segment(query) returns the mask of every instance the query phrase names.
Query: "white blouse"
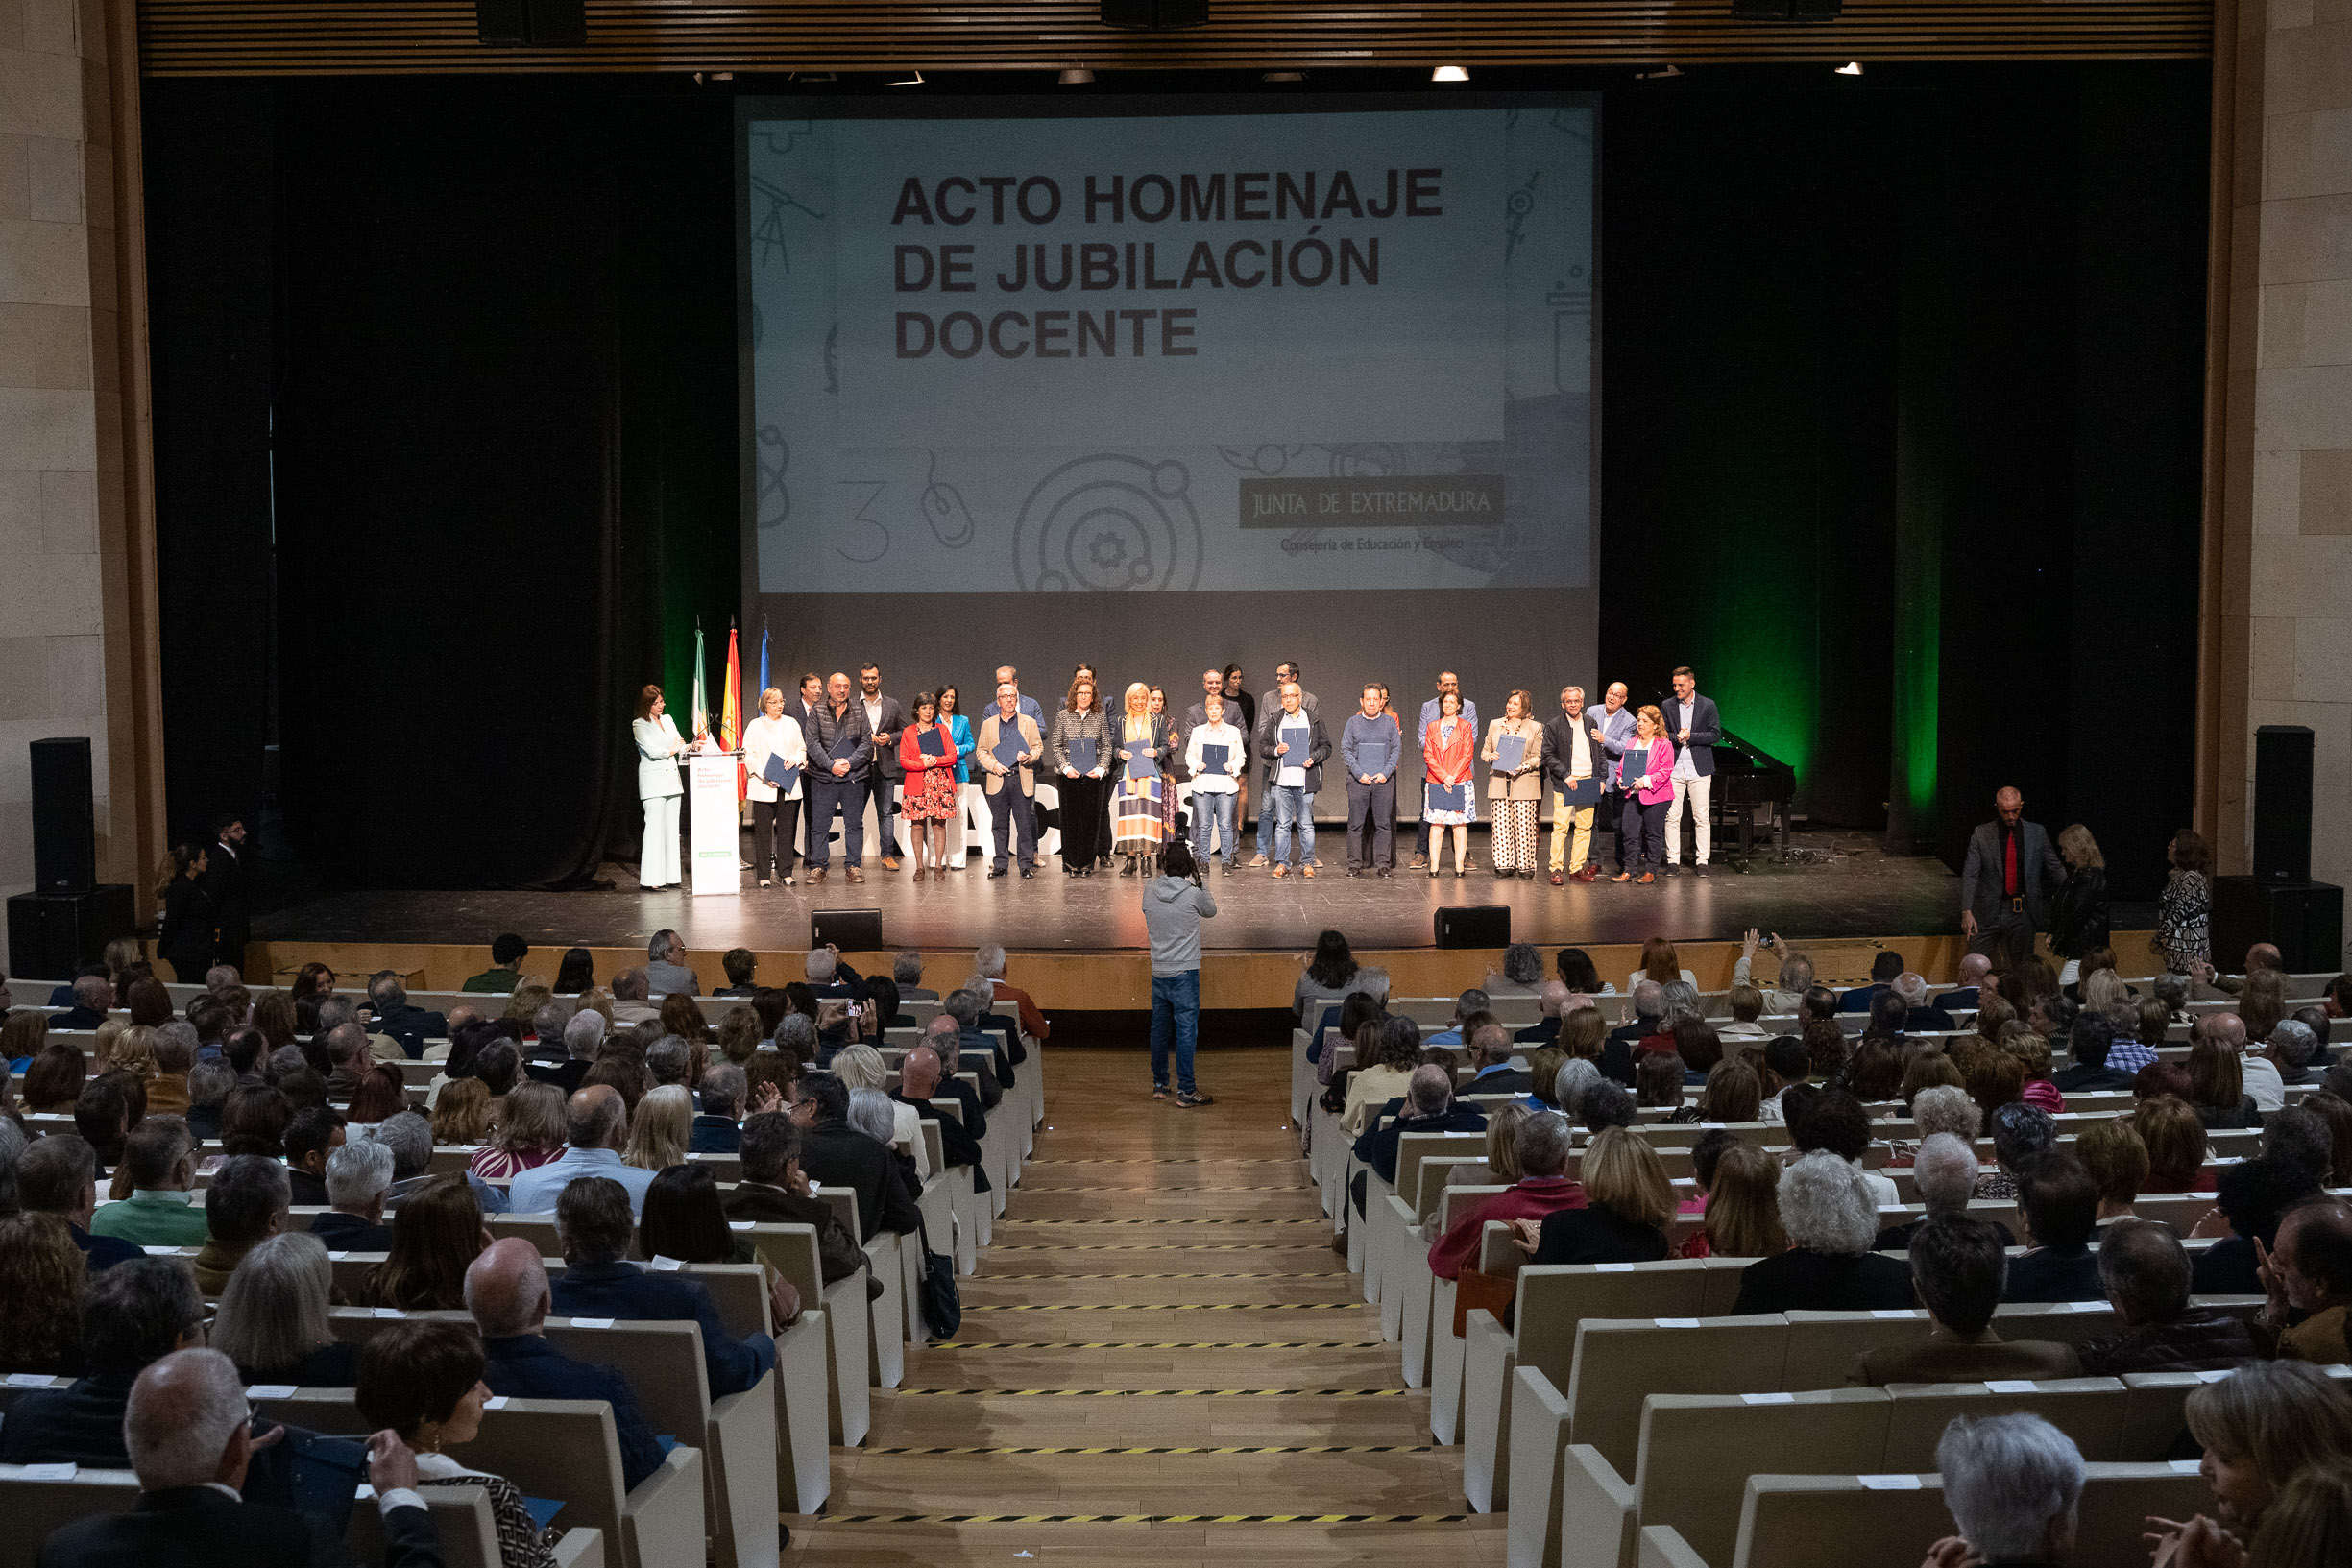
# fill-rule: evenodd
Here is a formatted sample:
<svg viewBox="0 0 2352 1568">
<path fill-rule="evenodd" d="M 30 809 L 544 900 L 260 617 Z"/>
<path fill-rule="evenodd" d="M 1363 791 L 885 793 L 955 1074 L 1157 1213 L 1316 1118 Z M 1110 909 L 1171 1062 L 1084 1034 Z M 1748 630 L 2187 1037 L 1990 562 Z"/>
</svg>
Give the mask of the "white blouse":
<svg viewBox="0 0 2352 1568">
<path fill-rule="evenodd" d="M 671 716 L 666 711 L 658 720 L 642 718 L 633 721 L 633 735 L 640 757 L 638 779 L 641 800 L 682 795 L 684 790 L 677 759 L 686 745 Z"/>
<path fill-rule="evenodd" d="M 787 766 L 806 768 L 807 757 L 805 739 L 798 722 L 788 714 L 771 718 L 763 712 L 746 726 L 743 736 L 744 764 L 747 770 L 746 796 L 753 801 L 800 800 L 803 795 L 803 779 L 796 777 L 791 790 L 780 794 L 776 786 L 762 776 L 771 756 L 780 757 Z"/>
<path fill-rule="evenodd" d="M 1237 775 L 1247 761 L 1243 737 L 1238 728 L 1229 723 L 1198 725 L 1190 734 L 1186 750 L 1186 763 L 1192 775 L 1192 786 L 1195 792 L 1232 793 L 1237 791 Z M 1226 772 L 1204 772 L 1202 748 L 1210 743 L 1228 747 Z"/>
</svg>

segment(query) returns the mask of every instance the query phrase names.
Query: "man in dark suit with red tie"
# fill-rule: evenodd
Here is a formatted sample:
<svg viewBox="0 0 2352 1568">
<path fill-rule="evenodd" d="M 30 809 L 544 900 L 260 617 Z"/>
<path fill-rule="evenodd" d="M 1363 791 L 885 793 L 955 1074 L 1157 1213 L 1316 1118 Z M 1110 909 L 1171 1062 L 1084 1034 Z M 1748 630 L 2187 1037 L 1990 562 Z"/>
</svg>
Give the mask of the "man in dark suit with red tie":
<svg viewBox="0 0 2352 1568">
<path fill-rule="evenodd" d="M 2032 953 L 2035 934 L 2047 925 L 2049 893 L 2064 881 L 2065 868 L 2043 827 L 2024 820 L 2022 792 L 2006 785 L 1996 794 L 1997 819 L 1974 829 L 1961 876 L 1961 926 L 1972 953 L 1990 953 L 1999 943 L 2012 965 Z"/>
</svg>

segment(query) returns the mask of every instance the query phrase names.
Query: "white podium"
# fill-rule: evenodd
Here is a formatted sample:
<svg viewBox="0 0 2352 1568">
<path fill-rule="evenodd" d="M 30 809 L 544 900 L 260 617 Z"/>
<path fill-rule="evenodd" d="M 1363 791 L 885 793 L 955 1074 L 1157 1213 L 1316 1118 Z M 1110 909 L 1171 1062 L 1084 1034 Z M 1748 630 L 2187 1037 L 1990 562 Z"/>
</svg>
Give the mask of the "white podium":
<svg viewBox="0 0 2352 1568">
<path fill-rule="evenodd" d="M 691 891 L 695 896 L 719 894 L 736 895 L 741 891 L 740 819 L 737 786 L 739 752 L 707 751 L 685 758 Z"/>
</svg>

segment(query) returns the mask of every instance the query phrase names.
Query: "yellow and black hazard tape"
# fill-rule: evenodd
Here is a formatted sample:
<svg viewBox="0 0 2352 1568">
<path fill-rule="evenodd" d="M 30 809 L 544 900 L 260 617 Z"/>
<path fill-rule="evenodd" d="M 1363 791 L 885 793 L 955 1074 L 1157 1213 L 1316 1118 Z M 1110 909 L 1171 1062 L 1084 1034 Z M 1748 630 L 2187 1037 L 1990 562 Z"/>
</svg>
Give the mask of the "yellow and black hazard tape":
<svg viewBox="0 0 2352 1568">
<path fill-rule="evenodd" d="M 1129 1304 L 1055 1303 L 967 1304 L 961 1309 L 965 1315 L 981 1312 L 1176 1311 L 1270 1311 L 1363 1310 L 1366 1304 L 1356 1300 L 1341 1302 L 1202 1303 L 1151 1303 Z"/>
<path fill-rule="evenodd" d="M 1466 1523 L 1475 1516 L 1425 1514 L 864 1514 L 822 1517 L 825 1525 L 1053 1525 L 1075 1524 L 1276 1524 L 1352 1525 L 1453 1524 Z"/>
<path fill-rule="evenodd" d="M 990 1351 L 1096 1349 L 1128 1350 L 1181 1350 L 1330 1349 L 1383 1348 L 1383 1341 L 942 1341 L 926 1347 L 932 1350 L 986 1350 Z"/>
<path fill-rule="evenodd" d="M 1073 1397 L 1097 1398 L 1176 1397 L 1291 1397 L 1367 1398 L 1402 1397 L 1410 1391 L 1402 1387 L 1360 1389 L 1325 1388 L 1195 1388 L 1137 1389 L 1069 1388 L 900 1388 L 894 1391 L 896 1397 Z"/>
<path fill-rule="evenodd" d="M 862 1456 L 1086 1456 L 1090 1455 L 1139 1456 L 1201 1455 L 1215 1456 L 1427 1454 L 1439 1451 L 1432 1447 L 1412 1445 L 1304 1445 L 1297 1446 L 980 1446 L 869 1448 L 859 1450 Z"/>
</svg>

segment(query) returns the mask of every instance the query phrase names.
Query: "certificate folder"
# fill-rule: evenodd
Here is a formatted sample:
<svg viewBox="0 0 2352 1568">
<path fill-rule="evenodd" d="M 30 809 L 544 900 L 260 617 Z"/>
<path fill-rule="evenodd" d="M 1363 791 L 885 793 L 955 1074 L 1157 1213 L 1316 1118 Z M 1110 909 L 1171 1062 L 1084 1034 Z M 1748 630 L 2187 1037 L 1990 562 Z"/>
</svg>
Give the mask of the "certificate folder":
<svg viewBox="0 0 2352 1568">
<path fill-rule="evenodd" d="M 1432 782 L 1427 784 L 1428 805 L 1431 809 L 1452 812 L 1467 811 L 1467 784 L 1443 784 Z"/>
<path fill-rule="evenodd" d="M 918 734 L 918 748 L 922 756 L 944 759 L 948 754 L 946 736 L 935 729 L 926 729 Z"/>
<path fill-rule="evenodd" d="M 1506 735 L 1497 738 L 1494 766 L 1497 771 L 1510 772 L 1521 767 L 1526 752 L 1526 742 L 1523 736 Z"/>
<path fill-rule="evenodd" d="M 1222 744 L 1204 744 L 1201 748 L 1202 772 L 1224 773 L 1228 768 L 1231 755 L 1229 746 Z"/>
<path fill-rule="evenodd" d="M 787 764 L 779 754 L 771 753 L 762 770 L 762 778 L 787 793 L 796 786 L 801 771 L 799 767 Z"/>
<path fill-rule="evenodd" d="M 1067 750 L 1070 767 L 1082 774 L 1089 773 L 1099 764 L 1098 742 L 1091 736 L 1075 736 L 1068 743 Z"/>
<path fill-rule="evenodd" d="M 1157 778 L 1159 770 L 1152 756 L 1151 742 L 1143 740 L 1124 742 L 1123 750 L 1126 756 L 1128 776 L 1132 779 Z"/>
</svg>

